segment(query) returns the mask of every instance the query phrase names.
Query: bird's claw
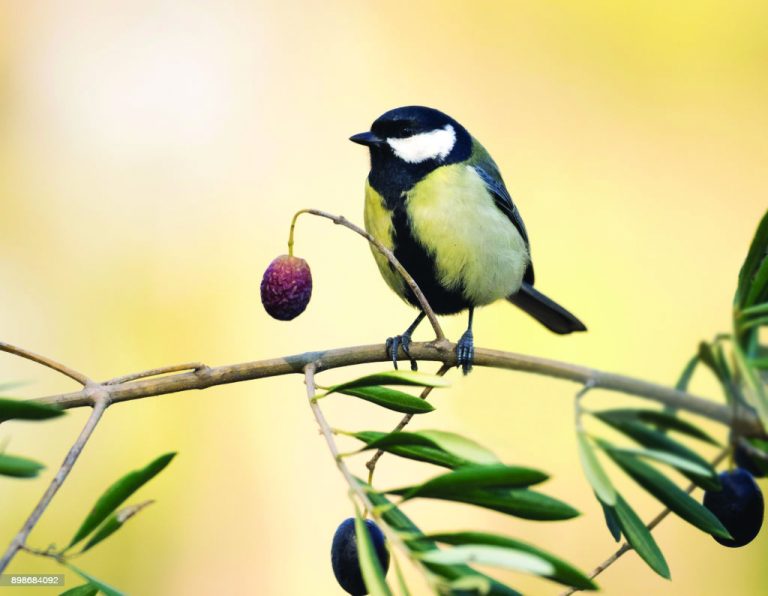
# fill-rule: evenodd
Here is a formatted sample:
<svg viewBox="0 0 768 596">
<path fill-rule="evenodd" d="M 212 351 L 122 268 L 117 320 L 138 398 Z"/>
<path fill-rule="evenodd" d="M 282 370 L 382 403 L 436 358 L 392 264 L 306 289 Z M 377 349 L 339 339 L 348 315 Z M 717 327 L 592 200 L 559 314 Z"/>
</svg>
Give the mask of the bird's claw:
<svg viewBox="0 0 768 596">
<path fill-rule="evenodd" d="M 398 336 L 387 338 L 386 343 L 386 348 L 388 356 L 391 358 L 393 365 L 396 370 L 398 369 L 398 351 L 401 348 L 409 360 L 411 369 L 413 371 L 417 371 L 418 369 L 417 361 L 410 355 L 411 335 L 406 333 Z"/>
<path fill-rule="evenodd" d="M 466 375 L 471 371 L 473 366 L 474 352 L 473 335 L 471 330 L 467 330 L 461 337 L 456 346 L 457 366 L 461 366 L 463 374 Z"/>
</svg>

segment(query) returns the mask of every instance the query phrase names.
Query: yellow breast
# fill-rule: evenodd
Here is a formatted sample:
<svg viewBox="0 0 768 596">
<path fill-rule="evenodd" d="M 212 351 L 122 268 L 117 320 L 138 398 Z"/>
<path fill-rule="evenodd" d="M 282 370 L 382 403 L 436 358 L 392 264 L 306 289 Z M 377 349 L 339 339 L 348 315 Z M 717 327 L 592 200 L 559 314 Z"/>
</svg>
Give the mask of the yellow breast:
<svg viewBox="0 0 768 596">
<path fill-rule="evenodd" d="M 440 285 L 451 290 L 461 290 L 469 302 L 475 305 L 487 304 L 515 293 L 520 288 L 529 260 L 529 252 L 522 237 L 508 217 L 496 207 L 494 200 L 475 169 L 462 163 L 437 168 L 407 192 L 406 207 L 414 236 L 434 258 Z"/>
<path fill-rule="evenodd" d="M 383 197 L 371 187 L 370 183 L 366 179 L 365 192 L 364 224 L 367 231 L 388 249 L 394 250 L 394 233 L 391 215 L 390 211 L 386 209 Z M 401 276 L 393 270 L 388 261 L 374 246 L 370 245 L 373 255 L 382 276 L 390 288 L 402 298 L 405 299 L 406 293 L 406 286 Z"/>
</svg>

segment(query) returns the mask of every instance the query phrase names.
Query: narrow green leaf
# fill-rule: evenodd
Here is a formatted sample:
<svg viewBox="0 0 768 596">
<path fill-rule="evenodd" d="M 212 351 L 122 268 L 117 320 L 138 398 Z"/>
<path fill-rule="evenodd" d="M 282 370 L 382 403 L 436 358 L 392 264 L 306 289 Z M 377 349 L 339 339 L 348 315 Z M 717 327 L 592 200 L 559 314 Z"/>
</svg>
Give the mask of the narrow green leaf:
<svg viewBox="0 0 768 596">
<path fill-rule="evenodd" d="M 11 419 L 40 420 L 61 416 L 65 413 L 62 409 L 49 405 L 42 404 L 29 401 L 24 401 L 6 398 L 0 398 L 0 423 Z"/>
<path fill-rule="evenodd" d="M 599 413 L 607 415 L 616 419 L 635 420 L 667 430 L 678 432 L 717 446 L 721 444 L 713 438 L 707 433 L 686 420 L 681 419 L 676 416 L 659 410 L 643 409 L 618 409 L 604 410 Z"/>
<path fill-rule="evenodd" d="M 421 559 L 428 562 L 447 565 L 464 564 L 476 564 L 487 565 L 544 576 L 548 576 L 554 573 L 554 567 L 547 560 L 525 551 L 497 546 L 481 545 L 475 545 L 467 544 L 443 550 L 433 550 L 420 555 Z"/>
<path fill-rule="evenodd" d="M 681 457 L 667 452 L 651 449 L 634 449 L 617 447 L 601 439 L 597 439 L 597 443 L 604 451 L 649 459 L 671 466 L 679 470 L 703 476 L 711 476 L 712 474 L 710 470 Z"/>
<path fill-rule="evenodd" d="M 709 534 L 713 534 L 726 539 L 731 538 L 729 533 L 719 520 L 706 508 L 654 468 L 633 456 L 614 450 L 606 450 L 608 454 L 625 473 L 668 508 L 680 517 L 694 526 Z"/>
<path fill-rule="evenodd" d="M 393 565 L 395 569 L 396 576 L 398 584 L 398 589 L 401 596 L 411 596 L 410 590 L 408 588 L 402 570 L 395 552 L 390 552 Z"/>
<path fill-rule="evenodd" d="M 694 483 L 706 490 L 719 490 L 721 485 L 715 471 L 709 463 L 693 451 L 666 435 L 640 422 L 611 416 L 603 412 L 595 412 L 594 415 L 599 419 L 627 436 L 644 447 L 655 450 L 664 451 L 688 460 L 708 471 L 707 475 L 697 474 L 683 470 L 680 471 Z"/>
<path fill-rule="evenodd" d="M 431 412 L 435 409 L 430 403 L 425 400 L 415 396 L 399 391 L 380 386 L 370 386 L 342 390 L 337 392 L 346 395 L 356 397 L 394 411 L 409 414 L 419 414 Z"/>
<path fill-rule="evenodd" d="M 61 593 L 59 596 L 96 596 L 98 592 L 98 588 L 95 584 L 87 583 L 82 585 L 74 587 Z"/>
<path fill-rule="evenodd" d="M 700 361 L 699 354 L 694 354 L 688 362 L 682 372 L 675 386 L 678 391 L 687 391 L 691 380 Z"/>
<path fill-rule="evenodd" d="M 369 532 L 367 527 L 356 506 L 355 526 L 358 549 L 358 557 L 362 574 L 368 593 L 372 596 L 391 596 L 391 592 L 386 582 L 378 557 L 371 541 Z"/>
<path fill-rule="evenodd" d="M 447 452 L 437 446 L 432 441 L 427 444 L 436 446 L 411 445 L 386 445 L 379 447 L 365 447 L 368 448 L 380 448 L 384 451 L 405 458 L 432 464 L 452 469 L 468 465 L 473 465 L 472 463 Z M 362 431 L 352 435 L 364 442 L 368 445 L 385 437 L 388 433 L 372 431 Z"/>
<path fill-rule="evenodd" d="M 112 513 L 94 532 L 89 540 L 80 552 L 85 552 L 104 540 L 110 536 L 119 529 L 130 519 L 146 507 L 155 502 L 150 500 L 142 503 L 124 508 Z"/>
<path fill-rule="evenodd" d="M 29 478 L 36 477 L 46 466 L 36 461 L 18 456 L 14 456 L 0 453 L 0 475 L 22 478 Z"/>
<path fill-rule="evenodd" d="M 67 561 L 63 561 L 62 564 L 69 568 L 91 584 L 95 585 L 99 591 L 103 592 L 107 596 L 125 596 L 123 593 L 75 566 L 71 563 Z"/>
<path fill-rule="evenodd" d="M 768 289 L 768 259 L 764 253 L 763 259 L 754 275 L 745 303 L 745 305 L 750 306 L 764 303 L 766 299 L 766 292 Z"/>
<path fill-rule="evenodd" d="M 579 430 L 577 433 L 577 440 L 580 459 L 585 476 L 600 500 L 611 507 L 616 503 L 616 492 L 609 478 L 600 464 L 584 431 Z"/>
<path fill-rule="evenodd" d="M 739 273 L 737 289 L 734 301 L 738 308 L 745 308 L 751 306 L 749 299 L 750 293 L 754 284 L 754 278 L 761 265 L 765 260 L 768 252 L 768 212 L 766 212 L 762 218 L 758 226 L 743 264 Z"/>
<path fill-rule="evenodd" d="M 328 389 L 326 394 L 342 391 L 353 388 L 366 387 L 381 385 L 398 385 L 441 388 L 442 387 L 447 387 L 451 384 L 444 377 L 415 371 L 399 370 L 392 370 L 364 376 L 354 380 L 332 386 Z"/>
<path fill-rule="evenodd" d="M 629 544 L 655 572 L 666 579 L 670 578 L 669 568 L 663 555 L 652 535 L 631 507 L 618 493 L 614 511 L 623 534 Z"/>
<path fill-rule="evenodd" d="M 431 497 L 440 496 L 444 498 L 449 498 L 463 492 L 486 488 L 523 488 L 543 482 L 548 479 L 547 475 L 537 470 L 529 468 L 498 464 L 486 466 L 469 466 L 433 478 L 419 485 L 389 492 L 400 494 L 406 499 L 417 497 Z"/>
<path fill-rule="evenodd" d="M 440 449 L 462 460 L 477 464 L 495 464 L 500 462 L 492 452 L 471 440 L 456 434 L 440 431 L 431 431 L 427 430 L 416 432 L 392 432 L 372 441 L 367 442 L 366 449 L 379 449 L 388 450 L 392 447 L 411 446 L 429 447 Z"/>
<path fill-rule="evenodd" d="M 472 596 L 484 596 L 490 594 L 492 589 L 491 583 L 488 578 L 477 576 L 465 576 L 444 584 L 447 592 L 453 596 L 465 595 Z M 440 591 L 441 595 L 444 592 Z"/>
<path fill-rule="evenodd" d="M 94 530 L 129 497 L 166 467 L 177 453 L 167 453 L 157 458 L 141 469 L 130 472 L 121 478 L 112 485 L 101 495 L 67 547 L 70 548 L 88 535 Z"/>
<path fill-rule="evenodd" d="M 514 489 L 510 490 L 502 489 L 469 489 L 464 491 L 447 495 L 439 493 L 424 497 L 464 503 L 479 506 L 526 519 L 549 521 L 570 519 L 579 515 L 578 511 L 565 503 L 547 495 L 527 489 Z M 389 491 L 393 494 L 400 494 L 411 488 Z"/>
<path fill-rule="evenodd" d="M 529 544 L 501 535 L 479 532 L 469 531 L 463 532 L 433 534 L 427 535 L 428 539 L 438 542 L 455 546 L 473 544 L 503 547 L 526 552 L 545 560 L 552 565 L 553 571 L 545 576 L 562 584 L 574 587 L 583 590 L 597 590 L 597 585 L 583 573 L 571 565 L 549 553 Z"/>
<path fill-rule="evenodd" d="M 368 496 L 374 506 L 384 508 L 382 515 L 384 520 L 390 527 L 407 536 L 404 541 L 411 552 L 419 553 L 437 549 L 436 543 L 425 538 L 421 531 L 405 514 L 383 495 L 375 491 L 361 480 L 356 479 L 360 485 L 368 491 Z M 486 578 L 490 583 L 491 589 L 488 596 L 521 596 L 519 592 L 504 584 L 466 565 L 443 565 L 424 563 L 429 571 L 449 581 L 454 581 L 464 577 L 477 577 Z"/>
<path fill-rule="evenodd" d="M 442 449 L 459 457 L 475 463 L 484 465 L 500 463 L 498 457 L 488 449 L 476 442 L 470 439 L 454 433 L 436 430 L 422 430 L 419 434 L 431 440 Z"/>
<path fill-rule="evenodd" d="M 597 496 L 595 495 L 602 508 L 604 514 L 605 522 L 615 542 L 619 542 L 621 539 L 621 530 L 615 513 L 613 507 L 607 505 L 601 502 Z"/>
</svg>

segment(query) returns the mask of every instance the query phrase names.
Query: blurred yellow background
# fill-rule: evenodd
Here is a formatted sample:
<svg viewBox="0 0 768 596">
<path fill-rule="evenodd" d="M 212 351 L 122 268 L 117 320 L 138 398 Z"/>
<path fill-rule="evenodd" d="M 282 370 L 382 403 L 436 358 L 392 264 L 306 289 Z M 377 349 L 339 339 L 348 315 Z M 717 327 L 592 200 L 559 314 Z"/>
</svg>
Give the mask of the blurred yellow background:
<svg viewBox="0 0 768 596">
<path fill-rule="evenodd" d="M 0 339 L 54 357 L 98 379 L 194 359 L 217 365 L 381 340 L 404 329 L 414 314 L 386 288 L 363 241 L 343 229 L 309 218 L 300 220 L 295 252 L 310 262 L 316 284 L 307 313 L 287 325 L 268 318 L 258 301 L 261 273 L 272 258 L 285 252 L 290 216 L 303 206 L 325 209 L 360 222 L 367 154 L 346 140 L 388 109 L 413 102 L 438 107 L 464 123 L 493 154 L 525 219 L 531 237 L 538 286 L 587 322 L 589 334 L 555 337 L 504 302 L 479 311 L 474 329 L 477 345 L 552 357 L 671 384 L 700 340 L 729 329 L 729 308 L 738 269 L 768 196 L 768 35 L 768 4 L 760 1 L 640 2 L 217 2 L 74 0 L 6 3 L 0 23 Z M 181 455 L 133 500 L 158 500 L 117 535 L 78 561 L 89 572 L 133 595 L 275 594 L 339 595 L 329 562 L 330 539 L 338 523 L 351 514 L 346 488 L 316 430 L 299 377 L 285 377 L 121 404 L 109 410 L 68 481 L 28 541 L 35 547 L 67 541 L 99 492 L 120 475 L 171 449 Z M 477 370 L 433 398 L 438 410 L 412 426 L 458 431 L 482 441 L 508 462 L 538 466 L 554 475 L 544 490 L 578 507 L 585 515 L 570 522 L 531 523 L 464 506 L 418 501 L 405 510 L 428 531 L 479 528 L 525 538 L 589 571 L 615 548 L 577 462 L 572 416 L 573 384 L 516 373 Z M 655 534 L 672 569 L 672 582 L 661 580 L 630 553 L 600 578 L 606 594 L 763 594 L 768 586 L 765 534 L 745 549 L 729 550 L 677 519 L 668 519 Z M 77 409 L 56 422 L 3 424 L 9 452 L 39 458 L 48 468 L 37 481 L 0 479 L 0 540 L 3 550 L 47 485 L 88 413 Z M 17 394 L 32 397 L 77 388 L 58 376 L 7 355 L 0 358 L 0 381 L 29 381 Z M 400 416 L 340 397 L 322 403 L 334 427 L 387 430 Z M 378 471 L 377 486 L 401 485 L 435 470 L 385 457 Z M 528 577 L 498 573 L 527 594 L 556 594 L 559 586 Z M 609 470 L 646 520 L 661 506 Z M 12 563 L 11 572 L 56 572 L 57 566 L 22 553 Z M 702 374 L 692 389 L 720 401 L 718 389 Z M 640 403 L 606 393 L 587 400 L 592 405 Z M 454 340 L 464 328 L 464 316 L 443 321 Z M 326 381 L 384 367 L 325 373 Z M 409 569 L 416 594 L 425 592 L 418 575 Z M 24 594 L 52 594 L 53 590 L 23 589 Z M 416 338 L 430 338 L 426 324 Z"/>
</svg>

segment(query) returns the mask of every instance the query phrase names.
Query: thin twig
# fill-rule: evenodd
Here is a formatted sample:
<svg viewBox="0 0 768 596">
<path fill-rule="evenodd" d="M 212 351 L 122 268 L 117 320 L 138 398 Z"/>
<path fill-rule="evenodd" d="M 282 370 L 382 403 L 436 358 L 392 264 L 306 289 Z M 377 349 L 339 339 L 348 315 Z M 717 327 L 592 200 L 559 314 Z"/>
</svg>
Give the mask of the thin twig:
<svg viewBox="0 0 768 596">
<path fill-rule="evenodd" d="M 476 347 L 474 365 L 519 371 L 568 380 L 582 384 L 592 381 L 595 388 L 610 390 L 648 399 L 704 417 L 735 428 L 740 435 L 765 437 L 759 420 L 754 413 L 742 409 L 737 418 L 733 418 L 729 408 L 716 402 L 663 386 L 622 375 L 600 371 L 587 367 L 531 356 Z M 359 364 L 391 361 L 381 343 L 298 354 L 281 358 L 228 365 L 108 386 L 110 399 L 114 403 L 274 376 L 301 373 L 307 364 L 315 363 L 317 372 Z M 411 344 L 410 352 L 417 360 L 442 362 L 450 366 L 456 366 L 455 343 L 436 347 L 432 342 Z M 33 400 L 39 403 L 53 404 L 65 409 L 90 405 L 91 391 L 87 388 L 77 392 L 47 396 Z"/>
<path fill-rule="evenodd" d="M 191 370 L 195 372 L 207 368 L 205 364 L 198 362 L 191 362 L 182 364 L 166 366 L 120 376 L 109 380 L 104 383 L 106 385 L 113 385 L 125 383 L 140 379 L 172 373 Z"/>
<path fill-rule="evenodd" d="M 307 396 L 314 417 L 339 470 L 346 481 L 351 491 L 361 502 L 367 513 L 378 520 L 382 529 L 389 539 L 391 544 L 395 545 L 410 557 L 410 550 L 398 533 L 390 529 L 388 525 L 381 519 L 381 515 L 371 502 L 365 490 L 358 480 L 353 476 L 340 453 L 334 439 L 333 432 L 324 415 L 315 396 L 316 390 L 314 378 L 316 367 L 312 362 L 305 366 L 304 371 Z"/>
<path fill-rule="evenodd" d="M 594 579 L 608 568 L 627 552 L 634 549 L 625 542 L 619 549 L 594 569 L 590 575 L 590 579 Z M 650 531 L 656 528 L 672 511 L 668 508 L 664 508 L 661 512 L 648 523 L 646 527 Z M 724 448 L 709 464 L 714 468 L 726 458 L 730 450 L 729 448 Z M 569 596 L 581 590 L 575 588 L 571 588 L 561 593 L 561 596 Z M 692 493 L 698 485 L 691 483 L 684 491 L 688 494 Z"/>
<path fill-rule="evenodd" d="M 328 219 L 353 231 L 365 238 L 383 255 L 400 275 L 416 298 L 427 317 L 436 335 L 435 342 L 447 342 L 446 338 L 434 312 L 423 293 L 412 277 L 399 262 L 392 251 L 385 246 L 365 230 L 350 222 L 345 217 L 334 215 L 317 209 L 302 209 L 295 214 L 291 225 L 289 239 L 289 253 L 292 253 L 293 241 L 293 233 L 297 217 L 301 214 L 305 213 Z"/>
<path fill-rule="evenodd" d="M 67 477 L 106 409 L 110 405 L 108 392 L 103 391 L 97 392 L 93 400 L 93 409 L 80 434 L 68 452 L 61 466 L 44 494 L 20 530 L 12 540 L 4 555 L 0 559 L 0 574 L 4 571 L 17 552 L 25 546 L 27 538 L 34 527 Z"/>
<path fill-rule="evenodd" d="M 10 344 L 4 342 L 0 342 L 0 351 L 6 352 L 37 363 L 56 371 L 76 381 L 84 386 L 92 384 L 94 382 L 85 375 L 51 359 Z"/>
<path fill-rule="evenodd" d="M 369 471 L 368 484 L 372 485 L 373 476 L 378 461 L 386 451 L 378 449 L 371 459 L 365 464 Z M 410 421 L 414 416 L 413 412 L 405 415 L 393 429 L 391 432 L 397 432 L 402 430 Z M 438 376 L 444 376 L 452 367 L 444 363 L 435 374 Z M 424 400 L 426 400 L 434 387 L 431 386 L 425 387 L 419 397 Z"/>
</svg>

